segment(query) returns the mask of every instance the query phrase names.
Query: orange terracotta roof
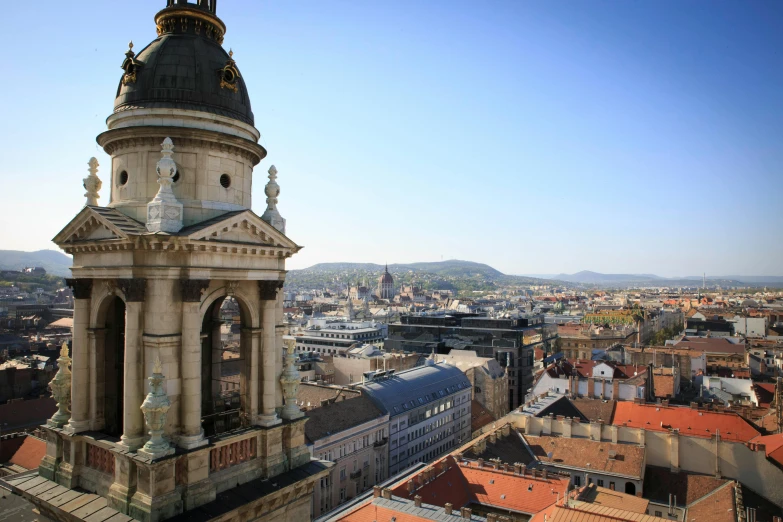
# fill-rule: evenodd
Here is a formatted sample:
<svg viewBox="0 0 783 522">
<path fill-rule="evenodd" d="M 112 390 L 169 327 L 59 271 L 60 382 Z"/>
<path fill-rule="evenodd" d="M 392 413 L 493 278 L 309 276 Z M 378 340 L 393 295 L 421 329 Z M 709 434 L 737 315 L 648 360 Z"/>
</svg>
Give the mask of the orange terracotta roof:
<svg viewBox="0 0 783 522">
<path fill-rule="evenodd" d="M 765 445 L 765 453 L 767 457 L 775 461 L 779 464 L 783 465 L 783 434 L 775 434 L 771 435 L 754 437 L 751 442 Z"/>
<path fill-rule="evenodd" d="M 30 470 L 38 468 L 42 459 L 46 453 L 46 444 L 44 441 L 31 436 L 27 436 L 21 446 L 13 455 L 9 461 L 13 464 L 18 465 Z"/>
<path fill-rule="evenodd" d="M 666 432 L 670 429 L 679 429 L 681 435 L 709 438 L 718 430 L 722 439 L 736 441 L 747 442 L 760 434 L 756 427 L 734 412 L 719 412 L 672 406 L 663 406 L 652 404 L 639 404 L 620 400 L 615 407 L 615 413 L 612 421 L 613 425 L 625 425 L 629 427 L 646 429 L 652 431 Z"/>
<path fill-rule="evenodd" d="M 577 500 L 610 508 L 615 508 L 642 514 L 646 514 L 649 504 L 649 500 L 632 495 L 609 489 L 596 486 L 595 484 L 591 484 L 580 489 Z"/>
<path fill-rule="evenodd" d="M 401 483 L 391 490 L 394 495 L 410 498 L 416 495 L 421 496 L 423 502 L 443 507 L 448 502 L 457 508 L 467 505 L 472 499 L 469 492 L 467 483 L 459 467 L 454 459 L 449 456 L 441 462 L 448 460 L 449 469 L 432 481 L 417 489 L 413 495 L 409 494 L 407 481 Z"/>
<path fill-rule="evenodd" d="M 507 472 L 465 467 L 459 467 L 468 483 L 470 493 L 477 503 L 523 513 L 534 514 L 556 502 L 557 498 L 565 495 L 569 482 L 569 478 L 557 476 L 545 479 L 517 475 Z"/>
<path fill-rule="evenodd" d="M 402 513 L 398 511 L 384 507 L 375 505 L 372 501 L 338 519 L 341 521 L 348 522 L 374 522 L 382 520 L 392 520 L 393 517 L 396 522 L 418 522 L 422 521 L 427 522 L 431 519 L 424 518 L 408 513 Z"/>
<path fill-rule="evenodd" d="M 464 462 L 459 464 L 449 455 L 431 468 L 440 470 L 441 463 L 446 463 L 450 467 L 434 479 L 417 488 L 414 492 L 409 492 L 407 480 L 400 483 L 392 490 L 393 494 L 410 500 L 416 495 L 422 496 L 422 502 L 442 507 L 447 503 L 451 503 L 455 509 L 474 503 L 530 514 L 536 513 L 557 501 L 558 495 L 564 496 L 569 484 L 569 478 L 551 473 L 546 479 L 540 476 L 534 477 L 529 474 L 524 476 L 516 474 L 511 471 L 493 470 L 488 464 L 479 469 L 476 463 Z M 410 479 L 417 483 L 419 474 Z"/>
</svg>

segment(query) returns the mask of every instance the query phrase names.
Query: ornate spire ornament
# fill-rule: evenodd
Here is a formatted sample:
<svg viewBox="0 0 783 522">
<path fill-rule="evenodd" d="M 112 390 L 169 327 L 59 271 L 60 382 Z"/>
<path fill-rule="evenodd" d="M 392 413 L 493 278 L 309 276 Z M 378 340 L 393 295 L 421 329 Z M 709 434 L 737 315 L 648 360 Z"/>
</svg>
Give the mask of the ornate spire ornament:
<svg viewBox="0 0 783 522">
<path fill-rule="evenodd" d="M 57 360 L 58 364 L 58 372 L 49 384 L 53 396 L 57 402 L 58 411 L 47 421 L 47 425 L 51 427 L 60 428 L 66 424 L 69 420 L 71 415 L 70 411 L 71 403 L 71 372 L 70 368 L 71 362 L 67 343 L 63 342 L 61 349 L 60 356 Z"/>
<path fill-rule="evenodd" d="M 150 390 L 141 407 L 149 431 L 150 439 L 137 452 L 154 460 L 174 453 L 174 450 L 162 436 L 166 422 L 167 413 L 170 407 L 170 401 L 163 389 L 164 376 L 162 372 L 162 365 L 159 357 L 157 357 L 154 364 L 152 376 L 148 378 Z"/>
<path fill-rule="evenodd" d="M 285 228 L 286 220 L 282 218 L 276 207 L 280 190 L 280 188 L 276 181 L 277 175 L 277 170 L 273 164 L 268 170 L 269 180 L 265 188 L 267 207 L 261 218 L 267 222 L 283 234 L 285 234 Z"/>
<path fill-rule="evenodd" d="M 83 179 L 83 186 L 87 192 L 83 195 L 87 198 L 86 206 L 98 206 L 99 192 L 102 186 L 102 181 L 98 178 L 97 173 L 99 164 L 96 158 L 92 157 L 88 162 L 88 169 L 89 175 Z"/>
<path fill-rule="evenodd" d="M 286 420 L 293 420 L 305 416 L 296 403 L 299 385 L 301 377 L 295 364 L 296 358 L 294 353 L 295 347 L 295 337 L 288 335 L 283 337 L 285 358 L 285 368 L 281 376 L 280 380 L 283 390 L 284 400 L 285 404 L 281 413 L 281 417 Z"/>
<path fill-rule="evenodd" d="M 183 226 L 183 205 L 178 202 L 172 191 L 171 186 L 177 173 L 177 167 L 172 157 L 174 146 L 172 140 L 167 137 L 162 143 L 162 157 L 157 163 L 158 182 L 160 187 L 158 192 L 151 202 L 147 204 L 147 218 L 146 229 L 151 232 L 158 232 L 177 233 Z"/>
<path fill-rule="evenodd" d="M 136 70 L 140 63 L 135 60 L 135 54 L 132 50 L 133 46 L 133 42 L 131 40 L 128 44 L 129 48 L 125 55 L 126 57 L 121 66 L 121 67 L 125 72 L 121 81 L 123 85 L 131 84 L 136 82 Z"/>
</svg>

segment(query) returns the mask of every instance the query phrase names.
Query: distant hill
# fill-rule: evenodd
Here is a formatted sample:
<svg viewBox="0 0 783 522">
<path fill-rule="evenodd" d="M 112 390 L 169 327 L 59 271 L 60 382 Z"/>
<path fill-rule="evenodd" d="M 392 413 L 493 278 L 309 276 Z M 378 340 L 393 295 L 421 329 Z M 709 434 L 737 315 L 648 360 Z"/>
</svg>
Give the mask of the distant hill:
<svg viewBox="0 0 783 522">
<path fill-rule="evenodd" d="M 506 276 L 502 273 L 486 264 L 467 261 L 455 260 L 436 262 L 422 262 L 403 264 L 392 264 L 388 265 L 390 272 L 423 272 L 440 275 L 455 276 L 481 276 L 490 279 L 495 279 Z M 386 265 L 367 263 L 320 263 L 302 270 L 316 272 L 328 272 L 358 270 L 363 270 L 381 273 Z"/>
<path fill-rule="evenodd" d="M 553 279 L 574 283 L 608 287 L 649 286 L 696 287 L 702 285 L 702 277 L 692 276 L 668 278 L 652 274 L 606 274 L 590 271 L 583 271 L 573 274 L 557 274 Z M 783 277 L 777 276 L 712 276 L 707 278 L 708 285 L 733 286 L 774 286 L 783 284 Z"/>
<path fill-rule="evenodd" d="M 436 262 L 424 262 L 393 264 L 387 266 L 395 278 L 395 284 L 406 284 L 414 282 L 430 289 L 469 290 L 492 290 L 502 285 L 556 285 L 557 281 L 531 277 L 507 275 L 486 264 L 459 260 L 448 260 Z M 316 288 L 327 286 L 336 282 L 347 284 L 366 281 L 371 288 L 377 284 L 377 279 L 384 270 L 384 265 L 369 263 L 320 263 L 304 269 L 289 271 L 286 279 L 288 286 Z"/>
<path fill-rule="evenodd" d="M 650 274 L 606 274 L 589 271 L 583 271 L 573 274 L 558 274 L 553 278 L 576 283 L 595 284 L 615 283 L 622 282 L 636 282 L 643 283 L 661 280 L 662 278 L 658 276 Z"/>
<path fill-rule="evenodd" d="M 60 252 L 53 250 L 41 250 L 33 252 L 29 252 L 10 250 L 0 250 L 0 269 L 11 270 L 19 270 L 26 267 L 35 266 L 43 267 L 50 274 L 66 277 L 70 275 L 69 269 L 72 265 L 72 258 Z"/>
</svg>

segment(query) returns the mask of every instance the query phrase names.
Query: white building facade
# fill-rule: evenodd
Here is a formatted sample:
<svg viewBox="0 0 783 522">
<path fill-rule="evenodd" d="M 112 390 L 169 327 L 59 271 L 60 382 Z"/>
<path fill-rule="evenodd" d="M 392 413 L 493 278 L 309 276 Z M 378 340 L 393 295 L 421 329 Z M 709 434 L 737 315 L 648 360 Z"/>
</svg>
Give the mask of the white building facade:
<svg viewBox="0 0 783 522">
<path fill-rule="evenodd" d="M 324 355 L 343 355 L 351 347 L 357 344 L 365 344 L 382 345 L 383 341 L 387 336 L 388 329 L 387 325 L 370 321 L 351 321 L 322 318 L 309 319 L 307 328 L 300 334 L 296 334 L 296 352 L 312 352 Z"/>
<path fill-rule="evenodd" d="M 471 433 L 471 385 L 465 374 L 457 368 L 443 363 L 435 364 L 429 361 L 427 365 L 396 373 L 380 372 L 383 376 L 373 377 L 359 387 L 381 408 L 389 414 L 389 477 L 400 471 L 416 463 L 429 461 L 469 440 Z"/>
</svg>

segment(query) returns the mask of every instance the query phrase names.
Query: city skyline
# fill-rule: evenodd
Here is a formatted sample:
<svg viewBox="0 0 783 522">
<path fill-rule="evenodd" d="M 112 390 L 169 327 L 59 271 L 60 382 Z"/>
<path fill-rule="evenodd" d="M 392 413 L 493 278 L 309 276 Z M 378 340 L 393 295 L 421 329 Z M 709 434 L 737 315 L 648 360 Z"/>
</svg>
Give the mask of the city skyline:
<svg viewBox="0 0 783 522">
<path fill-rule="evenodd" d="M 588 9 L 566 4 L 494 3 L 491 7 L 449 3 L 364 5 L 303 3 L 298 7 L 225 1 L 220 14 L 230 27 L 225 39 L 249 85 L 256 122 L 270 155 L 256 167 L 253 210 L 263 214 L 266 170 L 274 163 L 280 172 L 280 212 L 288 221 L 288 234 L 306 248 L 291 259 L 290 269 L 303 268 L 321 262 L 415 262 L 457 258 L 485 263 L 507 274 L 596 272 L 613 273 L 778 275 L 783 248 L 773 238 L 782 217 L 773 186 L 783 161 L 777 142 L 781 134 L 781 58 L 773 53 L 783 42 L 774 25 L 783 11 L 775 4 L 742 5 L 723 2 L 705 4 L 601 4 Z M 117 87 L 128 39 L 141 46 L 155 36 L 150 13 L 165 6 L 163 1 L 147 0 L 124 14 L 122 31 L 96 21 L 115 18 L 117 5 L 94 2 L 66 5 L 12 4 L 8 16 L 20 19 L 36 17 L 42 36 L 31 40 L 20 24 L 2 34 L 4 62 L 26 80 L 2 85 L 4 119 L 15 124 L 3 127 L 4 178 L 37 187 L 34 205 L 13 188 L 0 197 L 0 240 L 4 249 L 31 250 L 50 248 L 63 219 L 77 211 L 89 157 L 97 156 L 104 185 L 99 204 L 109 203 L 109 159 L 94 142 L 112 108 L 111 94 Z M 24 235 L 17 232 L 20 215 L 30 225 Z M 68 67 L 68 63 L 91 63 L 90 67 Z"/>
</svg>

